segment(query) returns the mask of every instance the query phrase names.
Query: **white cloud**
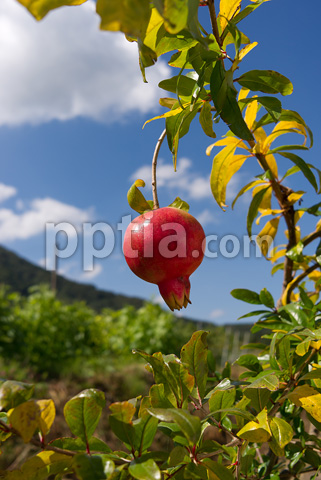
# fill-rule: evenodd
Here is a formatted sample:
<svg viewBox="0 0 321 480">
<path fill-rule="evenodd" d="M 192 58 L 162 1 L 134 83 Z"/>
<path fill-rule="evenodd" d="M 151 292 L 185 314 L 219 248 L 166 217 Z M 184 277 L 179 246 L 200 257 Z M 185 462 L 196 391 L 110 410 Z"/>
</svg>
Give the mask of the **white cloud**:
<svg viewBox="0 0 321 480">
<path fill-rule="evenodd" d="M 87 281 L 91 280 L 95 278 L 101 274 L 103 270 L 103 268 L 101 264 L 96 263 L 93 269 L 94 270 L 84 272 L 79 276 L 80 280 L 85 281 Z"/>
<path fill-rule="evenodd" d="M 163 61 L 159 61 L 153 68 L 147 70 L 148 85 L 143 83 L 138 63 L 137 45 L 126 41 L 123 35 L 109 32 L 99 31 L 99 18 L 94 11 L 94 1 L 90 0 L 81 6 L 56 9 L 40 22 L 36 22 L 26 10 L 13 0 L 0 0 L 0 125 L 16 125 L 24 123 L 36 124 L 54 119 L 66 120 L 79 116 L 85 116 L 102 121 L 120 120 L 126 114 L 134 111 L 145 112 L 155 109 L 159 95 L 157 83 L 168 75 L 169 68 Z"/>
<path fill-rule="evenodd" d="M 88 210 L 82 210 L 74 206 L 66 204 L 51 198 L 45 198 L 41 199 L 35 199 L 31 201 L 29 207 L 25 211 L 17 213 L 13 210 L 4 208 L 0 209 L 0 237 L 2 242 L 12 241 L 19 239 L 27 239 L 45 232 L 45 224 L 49 222 L 57 223 L 62 222 L 68 222 L 77 228 L 84 222 L 89 221 L 92 216 L 92 211 Z"/>
<path fill-rule="evenodd" d="M 192 161 L 186 158 L 182 158 L 178 161 L 177 172 L 174 172 L 173 165 L 165 164 L 160 160 L 157 169 L 157 184 L 159 188 L 165 187 L 171 191 L 174 191 L 182 194 L 188 199 L 200 200 L 213 197 L 210 186 L 209 176 L 202 176 L 192 170 Z M 139 178 L 144 179 L 148 188 L 151 184 L 151 165 L 144 165 L 132 174 L 130 178 L 132 182 Z"/>
<path fill-rule="evenodd" d="M 210 313 L 209 317 L 212 321 L 213 320 L 220 318 L 224 315 L 225 312 L 223 310 L 219 309 L 215 309 Z"/>
<path fill-rule="evenodd" d="M 17 191 L 15 187 L 3 184 L 4 183 L 0 183 L 0 203 L 16 195 Z"/>
<path fill-rule="evenodd" d="M 219 223 L 217 219 L 209 209 L 206 209 L 200 213 L 196 216 L 197 220 L 204 226 L 208 224 Z"/>
</svg>

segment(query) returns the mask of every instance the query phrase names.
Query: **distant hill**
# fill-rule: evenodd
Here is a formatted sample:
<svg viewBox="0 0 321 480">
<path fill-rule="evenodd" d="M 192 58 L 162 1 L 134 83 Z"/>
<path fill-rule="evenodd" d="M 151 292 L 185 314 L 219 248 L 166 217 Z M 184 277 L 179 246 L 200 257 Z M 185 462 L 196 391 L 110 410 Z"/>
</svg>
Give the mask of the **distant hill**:
<svg viewBox="0 0 321 480">
<path fill-rule="evenodd" d="M 69 304 L 78 301 L 84 301 L 89 306 L 97 311 L 107 308 L 118 310 L 127 305 L 131 305 L 138 309 L 144 304 L 144 300 L 136 297 L 132 297 L 98 289 L 94 285 L 79 283 L 74 281 L 68 280 L 58 274 L 56 278 L 57 297 Z M 51 273 L 40 267 L 26 260 L 9 250 L 0 246 L 0 284 L 5 284 L 11 287 L 12 291 L 18 292 L 26 296 L 30 287 L 41 284 L 51 285 Z M 191 319 L 183 317 L 178 317 L 182 322 L 187 321 L 194 324 L 195 329 L 211 330 L 216 326 L 212 323 L 198 319 Z M 233 329 L 243 333 L 249 330 L 249 324 L 233 324 Z"/>
<path fill-rule="evenodd" d="M 92 285 L 79 283 L 65 279 L 64 277 L 57 275 L 56 280 L 57 296 L 68 303 L 79 301 L 85 301 L 87 305 L 98 311 L 104 308 L 109 308 L 115 310 L 121 309 L 126 305 L 132 305 L 136 308 L 141 307 L 145 303 L 143 299 L 118 294 L 107 291 L 99 290 Z M 17 291 L 23 295 L 27 295 L 28 289 L 32 286 L 42 284 L 51 284 L 51 273 L 38 266 L 31 263 L 5 248 L 0 246 L 0 284 L 6 284 L 11 287 L 13 291 Z"/>
</svg>

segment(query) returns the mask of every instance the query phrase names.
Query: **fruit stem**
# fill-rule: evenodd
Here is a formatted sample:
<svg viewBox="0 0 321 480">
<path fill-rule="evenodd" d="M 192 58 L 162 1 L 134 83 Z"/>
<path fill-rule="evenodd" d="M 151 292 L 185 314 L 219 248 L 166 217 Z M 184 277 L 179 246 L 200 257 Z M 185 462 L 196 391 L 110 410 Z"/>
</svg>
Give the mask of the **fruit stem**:
<svg viewBox="0 0 321 480">
<path fill-rule="evenodd" d="M 157 162 L 160 149 L 163 141 L 166 135 L 166 129 L 164 129 L 158 140 L 155 148 L 153 157 L 152 162 L 152 181 L 153 203 L 153 209 L 157 209 L 159 208 L 159 204 L 157 192 L 156 170 L 157 166 Z"/>
</svg>

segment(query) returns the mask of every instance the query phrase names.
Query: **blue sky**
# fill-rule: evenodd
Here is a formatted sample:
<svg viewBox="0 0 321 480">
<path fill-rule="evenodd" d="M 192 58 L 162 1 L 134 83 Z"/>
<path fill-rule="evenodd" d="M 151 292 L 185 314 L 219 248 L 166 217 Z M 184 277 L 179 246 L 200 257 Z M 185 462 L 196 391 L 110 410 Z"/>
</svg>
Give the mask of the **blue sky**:
<svg viewBox="0 0 321 480">
<path fill-rule="evenodd" d="M 148 183 L 153 150 L 164 125 L 162 121 L 154 121 L 141 130 L 145 120 L 163 112 L 158 105 L 158 98 L 167 94 L 157 87 L 158 82 L 170 75 L 168 66 L 163 59 L 147 71 L 148 85 L 142 82 L 138 65 L 135 45 L 126 42 L 122 35 L 98 31 L 99 20 L 94 11 L 94 3 L 90 0 L 81 7 L 64 8 L 51 13 L 39 24 L 14 0 L 0 0 L 0 137 L 1 153 L 0 202 L 0 243 L 36 264 L 43 264 L 45 256 L 45 222 L 69 221 L 79 227 L 84 222 L 107 222 L 114 231 L 115 249 L 108 258 L 96 261 L 93 272 L 84 272 L 82 268 L 82 239 L 79 234 L 79 247 L 72 258 L 58 261 L 59 271 L 70 279 L 94 284 L 99 288 L 158 301 L 159 294 L 156 286 L 142 281 L 133 275 L 127 266 L 121 252 L 121 234 L 117 227 L 123 216 L 134 215 L 127 203 L 126 193 L 134 179 L 141 177 Z M 310 0 L 308 9 L 298 0 L 270 0 L 239 26 L 258 45 L 246 58 L 242 71 L 258 68 L 276 70 L 290 78 L 295 87 L 292 96 L 282 98 L 283 107 L 298 111 L 313 130 L 316 144 L 303 158 L 320 167 L 321 142 L 319 138 L 321 103 L 318 90 L 321 74 L 318 36 L 321 5 L 319 0 Z M 234 211 L 222 212 L 211 196 L 209 178 L 213 156 L 207 158 L 205 151 L 211 140 L 203 134 L 197 120 L 192 125 L 189 135 L 180 141 L 178 171 L 173 173 L 171 156 L 165 143 L 161 150 L 158 173 L 160 205 L 165 207 L 178 195 L 190 204 L 190 212 L 202 222 L 206 233 L 218 235 L 219 239 L 228 234 L 235 234 L 241 241 L 246 232 L 245 218 L 249 197 L 239 201 Z M 240 287 L 258 290 L 267 286 L 277 299 L 280 293 L 282 277 L 280 273 L 271 278 L 269 262 L 254 256 L 245 259 L 241 253 L 236 258 L 207 258 L 191 278 L 191 305 L 183 313 L 187 316 L 216 322 L 221 324 L 234 322 L 238 316 L 248 311 L 248 306 L 233 299 L 228 292 Z M 248 163 L 235 178 L 228 193 L 229 204 L 240 188 L 259 172 L 257 165 Z M 310 189 L 304 178 L 291 185 L 299 189 Z M 226 126 L 219 124 L 216 129 L 218 137 L 226 132 Z M 306 206 L 317 202 L 316 196 L 307 196 Z M 145 195 L 151 199 L 150 187 L 145 187 Z M 290 167 L 284 158 L 284 168 Z"/>
</svg>

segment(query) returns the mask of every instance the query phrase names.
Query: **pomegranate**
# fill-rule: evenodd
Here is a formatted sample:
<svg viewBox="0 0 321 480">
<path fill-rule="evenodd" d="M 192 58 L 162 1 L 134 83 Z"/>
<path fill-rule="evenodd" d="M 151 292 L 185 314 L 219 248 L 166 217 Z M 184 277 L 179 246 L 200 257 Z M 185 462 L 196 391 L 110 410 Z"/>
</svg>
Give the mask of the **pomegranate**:
<svg viewBox="0 0 321 480">
<path fill-rule="evenodd" d="M 146 281 L 158 285 L 160 293 L 171 310 L 185 308 L 190 303 L 190 284 L 189 277 L 200 265 L 204 257 L 203 244 L 205 236 L 202 226 L 194 217 L 185 211 L 172 207 L 165 207 L 143 213 L 132 221 L 125 232 L 123 249 L 126 260 L 130 268 L 137 276 Z"/>
</svg>

